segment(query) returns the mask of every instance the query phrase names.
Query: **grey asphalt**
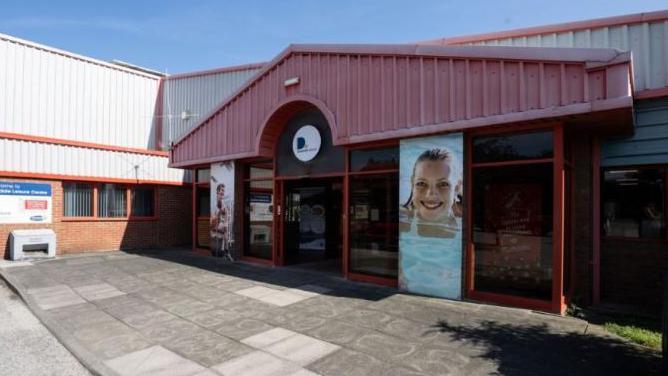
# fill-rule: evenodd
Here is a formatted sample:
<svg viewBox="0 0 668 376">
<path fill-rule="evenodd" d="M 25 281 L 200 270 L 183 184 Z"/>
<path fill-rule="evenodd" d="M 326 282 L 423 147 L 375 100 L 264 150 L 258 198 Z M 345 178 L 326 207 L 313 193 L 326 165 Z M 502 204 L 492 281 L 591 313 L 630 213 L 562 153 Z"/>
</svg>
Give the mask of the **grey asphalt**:
<svg viewBox="0 0 668 376">
<path fill-rule="evenodd" d="M 417 296 L 402 293 L 392 288 L 350 282 L 341 278 L 287 268 L 275 268 L 228 262 L 183 251 L 156 251 L 133 254 L 120 252 L 61 258 L 20 267 L 0 268 L 0 274 L 15 287 L 40 320 L 92 371 L 105 375 L 394 375 L 592 375 L 659 374 L 661 355 L 650 350 L 633 345 L 581 320 L 524 310 Z"/>
<path fill-rule="evenodd" d="M 0 375 L 86 375 L 91 375 L 77 360 L 41 323 L 30 311 L 18 296 L 6 286 L 4 282 L 0 279 Z"/>
</svg>

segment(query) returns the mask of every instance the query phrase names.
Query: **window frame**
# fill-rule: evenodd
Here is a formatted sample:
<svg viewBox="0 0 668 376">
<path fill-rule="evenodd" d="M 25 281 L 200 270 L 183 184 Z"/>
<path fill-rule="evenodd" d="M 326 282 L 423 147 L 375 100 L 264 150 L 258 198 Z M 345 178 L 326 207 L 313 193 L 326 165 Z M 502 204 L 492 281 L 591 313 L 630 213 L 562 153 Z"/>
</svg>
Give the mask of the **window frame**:
<svg viewBox="0 0 668 376">
<path fill-rule="evenodd" d="M 599 224 L 600 237 L 602 241 L 623 241 L 643 243 L 668 243 L 668 221 L 665 214 L 668 213 L 668 164 L 647 164 L 645 165 L 633 165 L 611 166 L 601 167 L 599 173 L 601 183 L 598 194 L 601 204 L 600 213 L 599 213 L 601 220 Z M 664 236 L 657 238 L 630 237 L 622 236 L 609 236 L 604 234 L 603 227 L 603 216 L 602 214 L 604 197 L 603 196 L 603 187 L 605 183 L 605 172 L 612 170 L 626 170 L 628 169 L 634 169 L 638 170 L 645 169 L 663 169 L 663 183 L 664 181 L 663 200 L 664 228 Z"/>
<path fill-rule="evenodd" d="M 64 195 L 62 201 L 61 222 L 67 222 L 96 221 L 118 221 L 122 222 L 149 221 L 155 221 L 159 219 L 158 211 L 159 207 L 159 191 L 155 185 L 104 182 L 78 181 L 65 181 L 61 186 L 64 193 L 64 183 L 90 184 L 93 191 L 93 216 L 65 216 Z M 122 217 L 99 217 L 99 206 L 98 199 L 100 186 L 105 184 L 113 184 L 121 187 L 125 190 L 126 200 L 126 215 Z M 132 216 L 132 190 L 136 187 L 144 187 L 153 189 L 154 209 L 154 214 L 151 216 Z"/>
</svg>

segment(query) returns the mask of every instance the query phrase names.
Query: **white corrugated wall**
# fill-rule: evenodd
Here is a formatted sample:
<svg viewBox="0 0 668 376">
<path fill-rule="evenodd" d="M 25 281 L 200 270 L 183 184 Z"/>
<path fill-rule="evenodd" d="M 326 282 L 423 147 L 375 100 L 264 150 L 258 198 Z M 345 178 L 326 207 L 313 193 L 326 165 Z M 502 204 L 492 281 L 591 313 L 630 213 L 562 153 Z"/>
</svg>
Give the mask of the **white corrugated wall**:
<svg viewBox="0 0 668 376">
<path fill-rule="evenodd" d="M 0 34 L 0 131 L 134 148 L 150 148 L 154 146 L 154 123 L 159 77 L 72 54 Z"/>
<path fill-rule="evenodd" d="M 509 46 L 549 47 L 615 48 L 626 51 L 632 51 L 634 68 L 635 90 L 638 91 L 668 87 L 668 21 L 660 21 L 584 29 L 572 31 L 565 31 L 501 39 L 494 39 L 471 43 L 462 43 L 469 45 Z"/>
<path fill-rule="evenodd" d="M 189 171 L 180 169 L 168 168 L 168 158 L 161 156 L 95 149 L 75 146 L 69 146 L 0 138 L 0 171 L 6 171 L 35 174 L 46 174 L 103 178 L 164 182 L 181 182 L 190 180 Z"/>
<path fill-rule="evenodd" d="M 261 69 L 259 68 L 233 71 L 179 78 L 166 79 L 163 91 L 163 145 L 170 145 L 170 141 L 176 141 L 191 130 L 204 117 L 213 110 L 247 81 L 251 77 Z M 192 115 L 187 118 L 182 118 L 183 111 Z"/>
</svg>

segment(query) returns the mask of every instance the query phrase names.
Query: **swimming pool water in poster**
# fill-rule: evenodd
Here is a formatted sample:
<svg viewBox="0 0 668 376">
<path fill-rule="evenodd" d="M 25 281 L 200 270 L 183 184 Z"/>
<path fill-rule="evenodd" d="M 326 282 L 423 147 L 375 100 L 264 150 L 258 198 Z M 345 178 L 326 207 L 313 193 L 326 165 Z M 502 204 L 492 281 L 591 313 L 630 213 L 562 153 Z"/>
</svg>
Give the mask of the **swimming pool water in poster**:
<svg viewBox="0 0 668 376">
<path fill-rule="evenodd" d="M 463 163 L 463 134 L 457 133 L 439 136 L 402 140 L 400 144 L 400 178 L 399 227 L 400 231 L 399 248 L 399 284 L 401 289 L 420 294 L 456 299 L 461 299 L 462 261 Z"/>
</svg>

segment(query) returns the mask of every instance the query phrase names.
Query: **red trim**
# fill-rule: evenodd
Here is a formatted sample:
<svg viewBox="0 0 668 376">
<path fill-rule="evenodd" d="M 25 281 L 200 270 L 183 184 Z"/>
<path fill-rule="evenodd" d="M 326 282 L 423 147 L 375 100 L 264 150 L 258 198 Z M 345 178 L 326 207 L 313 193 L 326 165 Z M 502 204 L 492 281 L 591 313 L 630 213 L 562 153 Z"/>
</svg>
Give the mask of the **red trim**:
<svg viewBox="0 0 668 376">
<path fill-rule="evenodd" d="M 552 279 L 552 298 L 551 311 L 557 313 L 562 314 L 565 310 L 566 306 L 564 296 L 564 243 L 565 197 L 564 144 L 564 133 L 562 124 L 557 124 L 554 129 L 554 146 L 553 183 L 554 187 L 553 200 L 553 246 Z"/>
<path fill-rule="evenodd" d="M 262 62 L 258 63 L 253 63 L 235 66 L 224 67 L 198 71 L 189 72 L 171 75 L 167 76 L 166 79 L 169 80 L 189 78 L 209 75 L 225 73 L 242 71 L 246 70 L 259 69 L 265 66 L 268 62 Z"/>
<path fill-rule="evenodd" d="M 344 153 L 344 166 L 345 174 L 343 178 L 343 192 L 342 215 L 343 222 L 342 227 L 343 232 L 342 257 L 341 267 L 342 269 L 342 274 L 344 278 L 349 279 L 350 273 L 349 274 L 350 262 L 350 248 L 349 243 L 350 233 L 349 224 L 349 215 L 350 199 L 349 195 L 350 175 L 350 150 L 346 150 Z"/>
<path fill-rule="evenodd" d="M 635 92 L 634 95 L 634 99 L 639 100 L 645 99 L 649 99 L 661 97 L 668 96 L 668 87 L 664 87 L 660 88 L 652 89 L 647 89 Z"/>
<path fill-rule="evenodd" d="M 534 164 L 549 163 L 553 163 L 554 159 L 552 158 L 542 158 L 538 159 L 516 160 L 512 160 L 496 162 L 470 163 L 470 168 L 495 167 L 511 166 L 520 165 Z"/>
<path fill-rule="evenodd" d="M 263 265 L 272 266 L 274 265 L 273 260 L 269 260 L 250 256 L 246 256 L 242 255 L 239 260 L 250 263 Z"/>
<path fill-rule="evenodd" d="M 479 42 L 483 41 L 503 39 L 567 31 L 574 31 L 593 28 L 632 24 L 656 21 L 668 19 L 668 11 L 663 10 L 661 11 L 649 12 L 587 20 L 533 27 L 497 32 L 431 40 L 418 42 L 424 44 L 433 44 L 448 45 Z"/>
<path fill-rule="evenodd" d="M 351 272 L 348 272 L 346 278 L 349 280 L 353 281 L 371 283 L 385 286 L 396 287 L 398 286 L 398 280 L 394 278 L 390 278 L 374 276 L 370 275 Z"/>
<path fill-rule="evenodd" d="M 169 157 L 169 153 L 165 151 L 151 150 L 108 145 L 102 144 L 71 140 L 38 136 L 14 133 L 6 132 L 0 132 L 0 138 L 50 144 L 94 149 L 137 154 L 157 156 L 167 158 Z"/>
<path fill-rule="evenodd" d="M 154 186 L 152 187 L 154 194 L 154 215 L 145 217 L 133 216 L 131 212 L 132 206 L 132 197 L 131 193 L 132 189 L 139 185 L 116 184 L 119 185 L 123 185 L 126 191 L 126 216 L 122 217 L 99 217 L 98 196 L 99 184 L 88 181 L 77 181 L 78 183 L 89 184 L 92 186 L 93 194 L 92 207 L 93 211 L 93 215 L 89 217 L 70 217 L 65 215 L 63 204 L 61 215 L 61 222 L 143 222 L 156 221 L 160 219 L 159 210 L 159 189 Z"/>
<path fill-rule="evenodd" d="M 592 294 L 592 301 L 593 305 L 599 305 L 600 301 L 600 262 L 601 240 L 601 164 L 600 141 L 597 137 L 592 140 L 592 186 L 593 200 L 592 211 L 593 226 L 592 237 L 592 274 L 593 279 Z"/>
<path fill-rule="evenodd" d="M 210 249 L 201 248 L 197 247 L 193 247 L 192 252 L 199 255 L 204 256 L 211 256 L 211 252 Z"/>
<path fill-rule="evenodd" d="M 475 252 L 475 246 L 473 240 L 473 206 L 472 201 L 473 178 L 471 165 L 472 159 L 472 153 L 473 137 L 469 134 L 465 134 L 465 175 L 464 188 L 466 211 L 465 215 L 466 231 L 466 250 L 466 263 L 464 277 L 465 281 L 465 292 L 467 297 L 474 289 L 474 274 Z"/>
<path fill-rule="evenodd" d="M 144 180 L 124 179 L 100 177 L 53 174 L 23 172 L 5 171 L 0 171 L 0 177 L 10 177 L 25 178 L 47 180 L 60 180 L 71 181 L 94 182 L 108 183 L 127 184 L 138 184 L 174 186 L 186 186 L 190 183 L 184 182 L 170 182 L 162 181 Z"/>
<path fill-rule="evenodd" d="M 502 305 L 542 311 L 553 311 L 553 306 L 551 302 L 542 300 L 506 295 L 470 290 L 467 294 L 467 298 L 471 300 L 496 303 Z"/>
</svg>

